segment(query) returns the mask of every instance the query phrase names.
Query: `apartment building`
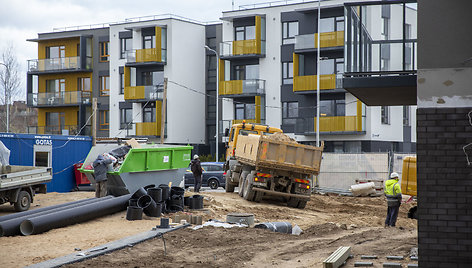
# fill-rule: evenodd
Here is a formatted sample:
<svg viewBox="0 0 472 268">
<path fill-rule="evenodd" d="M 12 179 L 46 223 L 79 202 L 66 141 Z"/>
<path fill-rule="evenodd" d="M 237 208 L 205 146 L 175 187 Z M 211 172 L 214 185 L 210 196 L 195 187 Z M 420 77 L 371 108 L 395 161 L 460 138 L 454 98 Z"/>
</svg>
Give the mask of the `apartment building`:
<svg viewBox="0 0 472 268">
<path fill-rule="evenodd" d="M 28 132 L 38 134 L 91 135 L 91 113 L 92 98 L 97 98 L 98 102 L 97 127 L 97 137 L 109 137 L 109 96 L 110 88 L 109 65 L 109 41 L 108 28 L 99 28 L 86 30 L 59 30 L 48 33 L 40 33 L 36 39 L 27 40 L 38 43 L 38 59 L 28 60 L 27 85 L 27 103 L 29 107 L 37 108 L 38 116 L 37 125 L 29 127 Z"/>
<path fill-rule="evenodd" d="M 241 6 L 239 10 L 223 12 L 222 42 L 220 45 L 219 96 L 224 99 L 222 117 L 227 125 L 244 120 L 280 127 L 300 142 L 314 143 L 316 136 L 317 43 L 319 36 L 321 58 L 320 69 L 320 139 L 325 141 L 325 150 L 339 152 L 404 151 L 409 152 L 415 150 L 415 107 L 405 106 L 385 106 L 369 107 L 343 88 L 343 75 L 345 67 L 345 12 L 344 3 L 353 1 L 326 0 L 321 2 L 320 33 L 317 32 L 318 14 L 318 1 L 294 4 L 280 5 L 276 2 L 264 4 Z M 384 32 L 379 31 L 377 38 L 389 38 L 389 30 L 393 32 L 398 31 L 394 15 L 391 22 L 378 20 L 376 25 L 384 25 Z M 384 57 L 382 63 L 385 68 L 395 63 L 393 59 L 399 56 L 392 50 L 390 63 Z M 379 8 L 376 12 L 384 13 L 385 17 L 391 14 Z M 416 26 L 412 23 L 410 31 L 414 31 Z M 402 10 L 388 10 L 393 14 Z"/>
<path fill-rule="evenodd" d="M 178 144 L 204 144 L 206 137 L 205 113 L 206 109 L 205 64 L 205 35 L 206 25 L 187 19 L 174 16 L 144 18 L 110 25 L 110 76 L 111 80 L 110 107 L 110 137 L 146 137 L 152 139 L 161 139 L 161 126 L 164 127 L 164 142 Z M 166 97 L 166 108 L 163 110 L 164 86 L 164 78 L 168 78 Z"/>
</svg>

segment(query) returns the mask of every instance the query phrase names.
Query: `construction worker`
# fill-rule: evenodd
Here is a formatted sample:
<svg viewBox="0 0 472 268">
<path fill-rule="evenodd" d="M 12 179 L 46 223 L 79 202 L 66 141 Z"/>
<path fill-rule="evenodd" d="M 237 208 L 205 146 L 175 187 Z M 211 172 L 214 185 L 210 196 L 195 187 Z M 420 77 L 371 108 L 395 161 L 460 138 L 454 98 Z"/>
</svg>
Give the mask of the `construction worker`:
<svg viewBox="0 0 472 268">
<path fill-rule="evenodd" d="M 394 172 L 390 174 L 390 179 L 385 182 L 384 192 L 386 196 L 388 208 L 387 212 L 387 216 L 385 222 L 385 227 L 395 227 L 396 222 L 402 198 L 401 188 L 399 182 L 399 177 L 398 173 Z"/>
<path fill-rule="evenodd" d="M 199 156 L 196 154 L 195 154 L 192 161 L 191 162 L 191 172 L 193 173 L 195 184 L 194 188 L 194 192 L 199 192 L 202 184 L 202 176 L 203 170 L 200 163 Z"/>
</svg>

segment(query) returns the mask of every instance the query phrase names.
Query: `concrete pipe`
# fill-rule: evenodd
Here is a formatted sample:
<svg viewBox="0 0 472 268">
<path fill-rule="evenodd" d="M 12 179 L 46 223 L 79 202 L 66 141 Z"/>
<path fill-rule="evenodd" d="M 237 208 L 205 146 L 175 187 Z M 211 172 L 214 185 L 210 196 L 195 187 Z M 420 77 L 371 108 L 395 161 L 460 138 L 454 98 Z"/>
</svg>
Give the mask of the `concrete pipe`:
<svg viewBox="0 0 472 268">
<path fill-rule="evenodd" d="M 45 215 L 33 217 L 23 221 L 20 225 L 20 230 L 21 234 L 26 235 L 38 234 L 56 228 L 58 228 L 86 221 L 125 210 L 131 195 L 132 194 L 124 195 L 77 207 L 67 209 Z"/>
</svg>

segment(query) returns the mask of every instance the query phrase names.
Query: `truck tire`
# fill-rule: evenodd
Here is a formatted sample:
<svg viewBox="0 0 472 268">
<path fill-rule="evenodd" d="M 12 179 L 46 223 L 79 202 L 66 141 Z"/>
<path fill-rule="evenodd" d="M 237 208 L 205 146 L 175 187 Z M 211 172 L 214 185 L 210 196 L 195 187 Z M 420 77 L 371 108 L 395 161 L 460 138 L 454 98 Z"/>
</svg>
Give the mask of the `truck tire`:
<svg viewBox="0 0 472 268">
<path fill-rule="evenodd" d="M 264 193 L 259 191 L 255 191 L 254 200 L 256 202 L 261 202 L 262 198 L 264 194 Z"/>
<path fill-rule="evenodd" d="M 31 198 L 30 194 L 26 191 L 20 191 L 18 195 L 18 197 L 14 205 L 15 210 L 18 212 L 20 212 L 28 210 L 30 207 L 31 202 Z"/>
<path fill-rule="evenodd" d="M 232 185 L 230 173 L 228 172 L 225 176 L 225 192 L 234 192 L 234 189 L 235 187 L 233 183 Z"/>
<path fill-rule="evenodd" d="M 287 206 L 290 207 L 297 208 L 298 206 L 299 200 L 298 198 L 290 197 L 287 203 Z"/>
<path fill-rule="evenodd" d="M 208 182 L 208 186 L 212 189 L 213 189 L 213 190 L 218 188 L 219 187 L 219 183 L 218 180 L 213 178 L 214 179 L 210 179 Z"/>
<path fill-rule="evenodd" d="M 246 178 L 249 173 L 248 171 L 243 171 L 240 176 L 239 181 L 238 187 L 239 191 L 239 196 L 243 197 L 244 192 L 245 188 L 244 187 L 244 183 Z"/>
<path fill-rule="evenodd" d="M 297 208 L 302 209 L 304 209 L 306 206 L 307 200 L 300 200 L 298 203 L 298 204 Z"/>
<path fill-rule="evenodd" d="M 246 200 L 250 201 L 254 201 L 255 191 L 252 189 L 253 185 L 254 174 L 250 174 L 248 175 L 247 175 L 244 181 L 244 187 L 243 198 Z"/>
</svg>

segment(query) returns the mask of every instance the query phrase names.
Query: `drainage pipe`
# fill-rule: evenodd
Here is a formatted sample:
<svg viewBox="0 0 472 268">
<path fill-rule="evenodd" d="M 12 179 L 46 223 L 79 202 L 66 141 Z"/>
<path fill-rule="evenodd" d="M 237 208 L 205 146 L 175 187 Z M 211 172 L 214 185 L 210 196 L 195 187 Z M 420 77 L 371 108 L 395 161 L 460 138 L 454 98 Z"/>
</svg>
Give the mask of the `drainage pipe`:
<svg viewBox="0 0 472 268">
<path fill-rule="evenodd" d="M 31 213 L 27 215 L 17 217 L 4 221 L 0 222 L 0 237 L 5 236 L 12 236 L 20 234 L 20 225 L 23 221 L 33 217 L 39 216 L 61 211 L 72 208 L 77 207 L 88 204 L 91 204 L 112 198 L 112 196 L 109 196 L 101 198 L 94 198 L 82 200 L 79 202 L 72 202 L 64 204 L 61 206 L 57 206 L 47 207 L 36 213 Z M 47 210 L 43 210 L 47 208 Z"/>
<path fill-rule="evenodd" d="M 26 235 L 38 234 L 49 230 L 87 221 L 96 218 L 125 210 L 129 199 L 133 195 L 129 194 L 94 203 L 67 209 L 61 211 L 39 216 L 33 217 L 23 221 L 20 225 L 20 230 L 21 234 Z"/>
</svg>

